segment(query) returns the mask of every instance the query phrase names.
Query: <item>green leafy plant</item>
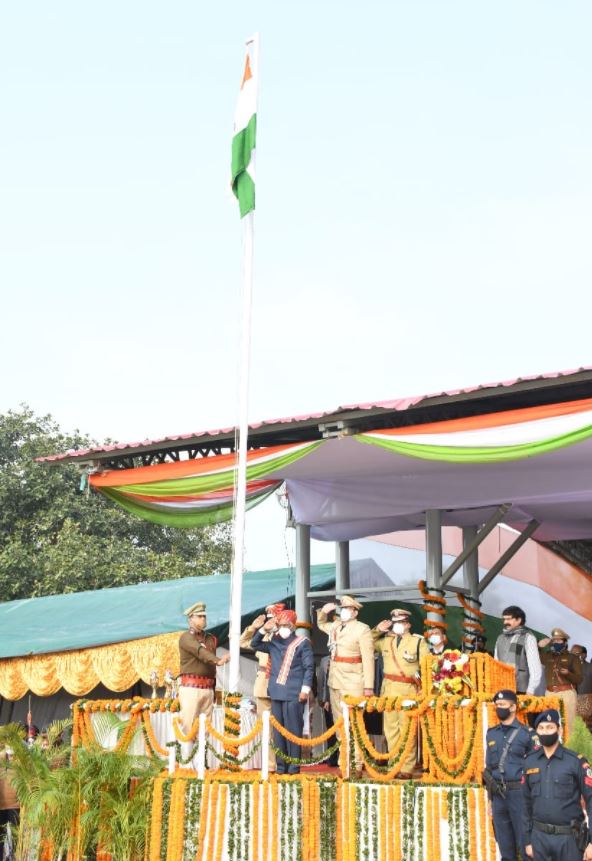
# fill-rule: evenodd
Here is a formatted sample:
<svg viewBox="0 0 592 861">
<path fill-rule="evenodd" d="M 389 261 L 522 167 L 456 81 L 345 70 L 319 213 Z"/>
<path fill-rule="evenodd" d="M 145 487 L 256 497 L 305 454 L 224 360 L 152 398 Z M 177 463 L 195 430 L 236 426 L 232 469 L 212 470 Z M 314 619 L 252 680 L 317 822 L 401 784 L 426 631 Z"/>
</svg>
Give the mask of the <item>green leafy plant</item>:
<svg viewBox="0 0 592 861">
<path fill-rule="evenodd" d="M 62 861 L 70 850 L 79 861 L 94 859 L 97 847 L 111 853 L 115 861 L 131 861 L 142 857 L 150 813 L 149 797 L 153 778 L 163 766 L 143 756 L 132 756 L 122 752 L 105 751 L 98 744 L 89 750 L 73 749 L 61 742 L 69 722 L 60 722 L 49 727 L 46 747 L 36 744 L 29 748 L 24 742 L 22 728 L 14 724 L 0 728 L 0 742 L 12 749 L 10 770 L 12 783 L 21 806 L 21 824 L 16 857 L 18 861 L 36 857 L 42 837 L 52 846 L 53 860 Z M 104 732 L 112 732 L 114 727 L 105 723 Z"/>
<path fill-rule="evenodd" d="M 592 734 L 587 728 L 582 718 L 576 717 L 573 728 L 566 746 L 575 752 L 580 754 L 586 758 L 588 762 L 592 761 Z"/>
</svg>

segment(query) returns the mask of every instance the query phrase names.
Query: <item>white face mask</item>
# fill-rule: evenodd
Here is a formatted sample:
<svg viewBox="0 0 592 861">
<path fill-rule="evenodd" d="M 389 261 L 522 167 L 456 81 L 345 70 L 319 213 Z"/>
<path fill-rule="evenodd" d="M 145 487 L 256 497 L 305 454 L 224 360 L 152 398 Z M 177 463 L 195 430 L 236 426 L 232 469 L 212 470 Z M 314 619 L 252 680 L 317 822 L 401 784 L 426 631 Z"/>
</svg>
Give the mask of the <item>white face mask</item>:
<svg viewBox="0 0 592 861">
<path fill-rule="evenodd" d="M 274 614 L 270 612 L 266 614 L 266 618 L 268 619 L 272 619 L 274 618 Z"/>
<path fill-rule="evenodd" d="M 342 609 L 341 608 L 340 615 L 341 621 L 344 622 L 351 620 L 353 615 L 351 610 L 346 608 Z"/>
<path fill-rule="evenodd" d="M 292 631 L 290 627 L 285 626 L 281 626 L 278 631 L 279 635 L 283 638 L 287 638 L 291 635 Z"/>
<path fill-rule="evenodd" d="M 398 635 L 403 635 L 405 632 L 405 627 L 404 623 L 397 622 L 393 623 L 392 628 L 393 632 Z"/>
<path fill-rule="evenodd" d="M 433 634 L 428 637 L 429 641 L 432 645 L 436 645 L 440 644 L 442 640 L 441 639 L 440 635 L 436 634 Z"/>
</svg>

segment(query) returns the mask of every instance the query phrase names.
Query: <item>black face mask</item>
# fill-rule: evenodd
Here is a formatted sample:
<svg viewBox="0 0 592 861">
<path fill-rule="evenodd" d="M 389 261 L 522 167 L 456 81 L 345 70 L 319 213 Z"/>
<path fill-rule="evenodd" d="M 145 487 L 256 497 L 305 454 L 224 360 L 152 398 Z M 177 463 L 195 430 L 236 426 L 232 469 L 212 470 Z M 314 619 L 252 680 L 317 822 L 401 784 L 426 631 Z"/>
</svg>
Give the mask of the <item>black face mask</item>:
<svg viewBox="0 0 592 861">
<path fill-rule="evenodd" d="M 499 720 L 503 721 L 509 718 L 511 714 L 511 709 L 508 707 L 496 707 L 496 713 Z"/>
<path fill-rule="evenodd" d="M 558 731 L 550 734 L 539 734 L 538 738 L 542 746 L 547 747 L 553 746 L 558 740 Z"/>
</svg>

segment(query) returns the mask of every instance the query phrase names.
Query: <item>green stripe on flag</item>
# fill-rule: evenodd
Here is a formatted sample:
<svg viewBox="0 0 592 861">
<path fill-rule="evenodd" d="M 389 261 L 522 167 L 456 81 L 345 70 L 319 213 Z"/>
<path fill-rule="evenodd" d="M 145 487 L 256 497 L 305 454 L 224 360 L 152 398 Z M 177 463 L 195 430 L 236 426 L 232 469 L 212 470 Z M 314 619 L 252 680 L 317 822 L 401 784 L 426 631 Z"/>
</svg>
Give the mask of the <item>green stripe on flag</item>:
<svg viewBox="0 0 592 861">
<path fill-rule="evenodd" d="M 256 143 L 256 114 L 252 115 L 246 127 L 234 136 L 232 143 L 232 162 L 231 167 L 232 189 L 239 202 L 240 216 L 244 217 L 247 213 L 255 209 L 255 183 L 247 171 Z"/>
<path fill-rule="evenodd" d="M 374 437 L 369 434 L 359 434 L 354 437 L 360 442 L 380 447 L 396 454 L 427 460 L 455 463 L 501 463 L 539 456 L 576 444 L 592 437 L 592 425 L 578 430 L 537 442 L 517 444 L 506 446 L 484 447 L 451 446 L 406 442 Z"/>
</svg>

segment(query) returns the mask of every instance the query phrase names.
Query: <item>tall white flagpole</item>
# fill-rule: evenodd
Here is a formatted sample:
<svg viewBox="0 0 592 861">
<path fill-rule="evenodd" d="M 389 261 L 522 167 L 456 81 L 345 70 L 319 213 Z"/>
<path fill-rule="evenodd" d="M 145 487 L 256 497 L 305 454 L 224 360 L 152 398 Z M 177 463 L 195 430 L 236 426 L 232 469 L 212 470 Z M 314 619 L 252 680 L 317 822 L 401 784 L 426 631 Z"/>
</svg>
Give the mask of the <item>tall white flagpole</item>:
<svg viewBox="0 0 592 861">
<path fill-rule="evenodd" d="M 246 496 L 249 380 L 251 344 L 251 318 L 253 283 L 254 239 L 254 209 L 244 217 L 242 326 L 239 379 L 238 463 L 237 468 L 233 552 L 230 593 L 229 644 L 230 654 L 228 688 L 231 693 L 238 692 L 240 672 L 240 643 L 242 608 L 242 588 L 244 563 Z M 252 58 L 252 67 L 258 98 L 259 76 L 259 35 L 256 34 L 245 42 Z"/>
</svg>

